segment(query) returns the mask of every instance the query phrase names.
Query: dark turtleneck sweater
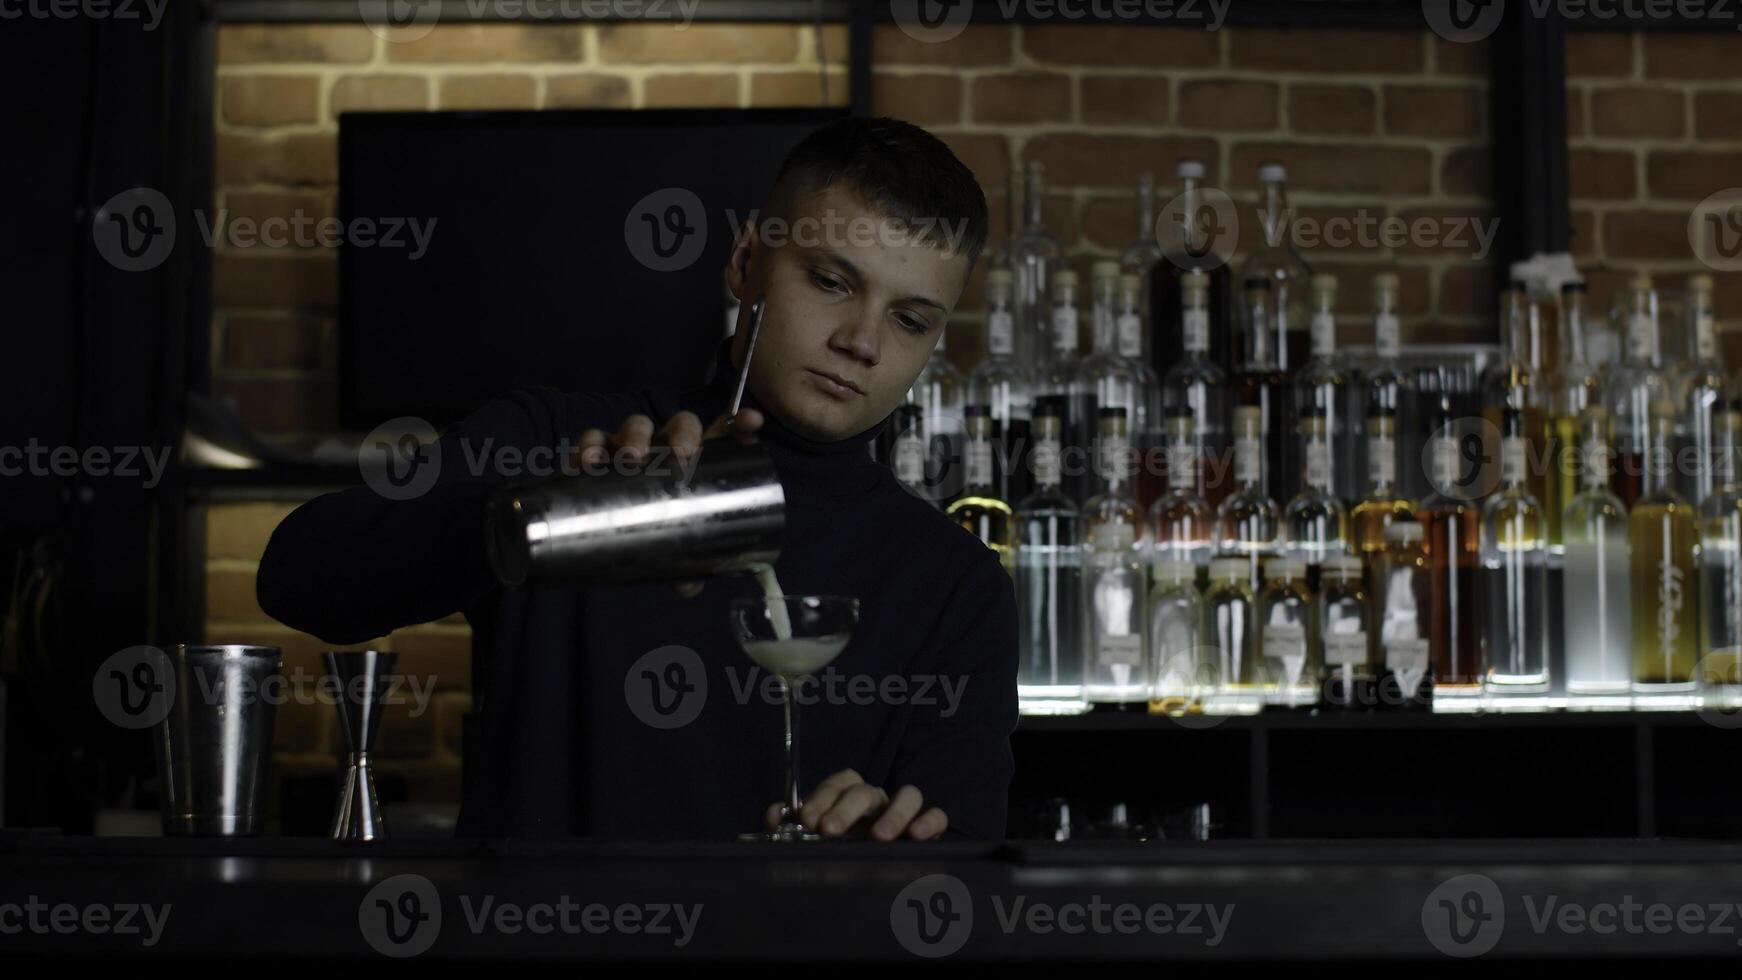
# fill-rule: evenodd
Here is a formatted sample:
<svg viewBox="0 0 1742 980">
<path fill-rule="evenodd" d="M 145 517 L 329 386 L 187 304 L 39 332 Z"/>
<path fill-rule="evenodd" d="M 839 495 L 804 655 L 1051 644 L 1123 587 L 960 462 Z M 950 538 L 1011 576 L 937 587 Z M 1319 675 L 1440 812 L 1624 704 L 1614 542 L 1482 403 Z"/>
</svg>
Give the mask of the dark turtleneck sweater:
<svg viewBox="0 0 1742 980">
<path fill-rule="evenodd" d="M 693 599 L 662 585 L 499 588 L 486 564 L 482 527 L 485 498 L 508 477 L 469 464 L 480 455 L 572 444 L 589 427 L 613 431 L 630 414 L 646 414 L 658 424 L 687 409 L 707 423 L 724 412 L 736 374 L 723 350 L 713 384 L 685 393 L 651 390 L 605 395 L 526 389 L 495 399 L 442 437 L 439 446 L 440 479 L 420 497 L 394 502 L 363 486 L 325 495 L 302 505 L 277 528 L 260 563 L 257 590 L 262 608 L 281 622 L 336 644 L 354 643 L 463 610 L 473 629 L 480 710 L 477 745 L 469 745 L 459 832 L 479 836 L 593 835 L 629 838 L 718 839 L 760 828 L 765 808 L 783 796 L 782 713 L 771 677 L 753 665 L 729 631 L 728 602 L 761 591 L 747 574 L 715 578 Z M 881 425 L 837 443 L 804 439 L 767 414 L 762 433 L 786 492 L 786 540 L 775 569 L 784 592 L 857 597 L 861 616 L 849 646 L 800 695 L 800 791 L 807 794 L 824 776 L 848 768 L 890 793 L 910 783 L 950 817 L 949 837 L 1002 838 L 1013 763 L 1008 737 L 1016 725 L 1016 613 L 1012 583 L 991 551 L 898 483 L 867 451 Z M 691 689 L 684 695 L 658 685 L 665 717 L 649 708 L 656 688 L 650 674 Z M 419 665 L 402 657 L 397 671 L 415 675 Z"/>
</svg>

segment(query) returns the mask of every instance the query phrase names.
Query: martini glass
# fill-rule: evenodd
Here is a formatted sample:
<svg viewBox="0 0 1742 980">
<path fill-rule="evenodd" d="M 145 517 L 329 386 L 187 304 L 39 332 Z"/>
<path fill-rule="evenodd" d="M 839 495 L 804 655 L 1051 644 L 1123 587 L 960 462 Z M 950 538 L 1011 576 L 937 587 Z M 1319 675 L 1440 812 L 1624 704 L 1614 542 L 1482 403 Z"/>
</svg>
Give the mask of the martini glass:
<svg viewBox="0 0 1742 980">
<path fill-rule="evenodd" d="M 735 637 L 753 661 L 779 679 L 785 724 L 786 788 L 779 826 L 769 832 L 740 835 L 740 840 L 789 842 L 821 840 L 821 836 L 799 823 L 798 752 L 796 710 L 792 695 L 793 686 L 830 664 L 847 645 L 858 618 L 858 599 L 830 596 L 772 596 L 734 599 L 729 610 Z"/>
</svg>

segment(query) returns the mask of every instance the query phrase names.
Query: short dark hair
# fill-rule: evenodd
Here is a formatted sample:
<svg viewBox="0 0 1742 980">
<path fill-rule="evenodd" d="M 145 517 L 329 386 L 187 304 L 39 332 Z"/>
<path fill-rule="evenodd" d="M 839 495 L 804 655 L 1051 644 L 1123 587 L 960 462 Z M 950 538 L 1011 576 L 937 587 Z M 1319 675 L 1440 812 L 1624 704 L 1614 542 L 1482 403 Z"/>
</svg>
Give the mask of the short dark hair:
<svg viewBox="0 0 1742 980">
<path fill-rule="evenodd" d="M 825 124 L 808 135 L 788 152 L 776 176 L 768 211 L 786 218 L 798 196 L 841 184 L 856 193 L 865 204 L 889 218 L 911 225 L 922 223 L 922 240 L 940 246 L 949 244 L 944 222 L 952 229 L 961 227 L 957 250 L 967 256 L 970 270 L 989 236 L 986 197 L 974 175 L 941 140 L 920 127 L 898 119 L 849 117 Z"/>
</svg>

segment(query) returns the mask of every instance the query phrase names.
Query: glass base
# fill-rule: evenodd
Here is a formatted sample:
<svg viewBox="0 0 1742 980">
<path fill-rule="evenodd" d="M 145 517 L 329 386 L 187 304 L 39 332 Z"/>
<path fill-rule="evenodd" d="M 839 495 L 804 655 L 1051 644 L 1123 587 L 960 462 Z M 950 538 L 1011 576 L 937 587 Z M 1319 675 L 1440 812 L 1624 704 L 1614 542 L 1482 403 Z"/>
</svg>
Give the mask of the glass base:
<svg viewBox="0 0 1742 980">
<path fill-rule="evenodd" d="M 1594 686 L 1588 689 L 1572 687 L 1567 696 L 1567 709 L 1573 711 L 1629 711 L 1633 705 L 1629 688 L 1624 686 Z"/>
<path fill-rule="evenodd" d="M 814 842 L 823 840 L 822 835 L 805 829 L 801 824 L 783 825 L 774 830 L 765 832 L 740 834 L 736 840 L 743 842 L 793 843 L 806 842 Z"/>
<path fill-rule="evenodd" d="M 1089 703 L 1080 696 L 1072 697 L 1068 695 L 1053 697 L 1042 696 L 1024 697 L 1019 694 L 1019 713 L 1023 715 L 1046 716 L 1063 716 L 1084 714 L 1090 710 Z"/>
<path fill-rule="evenodd" d="M 1436 713 L 1473 713 L 1482 711 L 1485 707 L 1482 695 L 1482 688 L 1478 685 L 1459 685 L 1437 684 L 1432 691 L 1432 711 Z"/>
<path fill-rule="evenodd" d="M 1700 702 L 1699 692 L 1694 684 L 1666 684 L 1662 685 L 1635 685 L 1632 694 L 1633 709 L 1639 711 L 1671 711 L 1684 710 L 1697 707 Z"/>
</svg>

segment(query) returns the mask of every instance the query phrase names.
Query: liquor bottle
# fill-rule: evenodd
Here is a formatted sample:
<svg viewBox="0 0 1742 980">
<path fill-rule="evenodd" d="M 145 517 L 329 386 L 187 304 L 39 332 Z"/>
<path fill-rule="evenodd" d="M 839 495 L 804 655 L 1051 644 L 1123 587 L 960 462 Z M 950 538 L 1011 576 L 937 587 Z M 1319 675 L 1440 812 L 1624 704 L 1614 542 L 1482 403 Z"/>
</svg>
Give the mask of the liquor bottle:
<svg viewBox="0 0 1742 980">
<path fill-rule="evenodd" d="M 1386 709 L 1414 709 L 1439 708 L 1434 665 L 1436 602 L 1433 563 L 1424 541 L 1429 525 L 1412 522 L 1396 522 L 1385 529 L 1385 549 L 1372 555 L 1373 593 L 1372 633 L 1374 641 L 1370 657 L 1380 673 L 1376 703 Z M 1444 676 L 1454 681 L 1469 674 L 1465 668 Z M 1471 703 L 1478 699 L 1466 696 L 1464 700 Z"/>
<path fill-rule="evenodd" d="M 1431 491 L 1418 510 L 1424 531 L 1424 545 L 1429 560 L 1430 642 L 1433 711 L 1473 711 L 1479 707 L 1484 667 L 1479 625 L 1477 583 L 1481 552 L 1481 514 L 1464 474 L 1465 453 L 1446 407 L 1441 406 L 1440 425 L 1429 443 Z"/>
<path fill-rule="evenodd" d="M 1207 314 L 1206 357 L 1227 376 L 1235 363 L 1229 329 L 1234 313 L 1232 273 L 1219 229 L 1205 227 L 1199 213 L 1213 213 L 1204 207 L 1203 184 L 1206 172 L 1202 161 L 1182 161 L 1175 172 L 1182 189 L 1167 211 L 1177 223 L 1177 234 L 1154 226 L 1146 233 L 1170 242 L 1156 276 L 1152 279 L 1150 359 L 1157 373 L 1163 375 L 1186 354 L 1185 340 L 1190 336 L 1182 317 L 1188 275 L 1202 273 L 1201 285 L 1205 293 L 1203 308 Z"/>
<path fill-rule="evenodd" d="M 1151 366 L 1144 346 L 1149 333 L 1147 315 L 1139 304 L 1147 294 L 1138 275 L 1125 273 L 1119 277 L 1115 327 L 1119 356 L 1135 376 L 1137 391 L 1135 422 L 1131 431 L 1133 445 L 1141 462 L 1135 480 L 1139 505 L 1146 510 L 1165 488 L 1165 474 L 1156 464 L 1156 454 L 1162 443 L 1161 387 L 1159 378 Z"/>
<path fill-rule="evenodd" d="M 1118 263 L 1122 273 L 1137 276 L 1139 289 L 1138 312 L 1144 324 L 1149 324 L 1156 311 L 1152 306 L 1152 295 L 1156 292 L 1155 277 L 1165 274 L 1158 268 L 1164 258 L 1156 231 L 1155 179 L 1153 173 L 1144 172 L 1139 174 L 1135 197 L 1135 224 L 1133 238 L 1120 255 Z"/>
<path fill-rule="evenodd" d="M 1203 602 L 1196 583 L 1198 566 L 1190 562 L 1166 560 L 1153 564 L 1155 584 L 1151 594 L 1149 614 L 1149 635 L 1152 646 L 1149 712 L 1153 714 L 1182 715 L 1203 713 L 1205 698 L 1213 695 L 1216 688 L 1218 666 L 1209 656 L 1210 647 L 1203 642 Z"/>
<path fill-rule="evenodd" d="M 1491 440 L 1486 447 L 1491 460 L 1501 453 L 1499 441 L 1505 433 L 1504 414 L 1509 411 L 1519 413 L 1525 456 L 1525 488 L 1540 507 L 1546 508 L 1545 493 L 1547 482 L 1544 441 L 1547 433 L 1544 380 L 1532 367 L 1538 356 L 1533 352 L 1541 337 L 1540 325 L 1535 322 L 1536 308 L 1530 304 L 1523 283 L 1515 282 L 1500 296 L 1501 354 L 1499 360 L 1484 371 L 1482 382 L 1485 430 Z M 1546 546 L 1551 523 L 1558 528 L 1559 518 L 1557 514 L 1543 529 Z"/>
<path fill-rule="evenodd" d="M 1167 459 L 1168 491 L 1154 502 L 1149 509 L 1149 519 L 1152 562 L 1158 567 L 1164 562 L 1181 561 L 1206 570 L 1216 543 L 1215 513 L 1197 490 L 1198 460 L 1192 415 L 1182 412 L 1167 418 Z"/>
<path fill-rule="evenodd" d="M 1699 506 L 1700 553 L 1701 660 L 1699 678 L 1702 709 L 1709 711 L 1733 712 L 1742 707 L 1742 477 L 1736 456 L 1742 440 L 1742 417 L 1733 401 L 1715 414 L 1714 449 L 1716 456 L 1714 492 Z"/>
<path fill-rule="evenodd" d="M 989 407 L 994 446 L 994 484 L 1001 500 L 1023 500 L 1030 490 L 1026 454 L 1031 436 L 1030 425 L 1033 380 L 1016 357 L 1016 320 L 1012 304 L 1013 276 L 1010 270 L 994 268 L 988 273 L 986 283 L 988 307 L 986 330 L 986 354 L 970 375 L 968 386 L 970 403 Z"/>
<path fill-rule="evenodd" d="M 965 452 L 966 464 L 965 486 L 962 493 L 945 511 L 960 526 L 977 537 L 996 553 L 1008 573 L 1013 571 L 1015 544 L 1015 526 L 1012 508 L 999 494 L 994 484 L 993 462 L 995 454 L 989 408 L 983 405 L 971 405 L 966 408 L 967 443 Z"/>
<path fill-rule="evenodd" d="M 936 344 L 908 392 L 906 401 L 920 406 L 925 443 L 927 487 L 935 502 L 941 505 L 954 498 L 960 492 L 962 472 L 951 464 L 961 457 L 964 384 L 961 373 L 948 358 L 945 351 L 945 331 L 939 331 Z"/>
<path fill-rule="evenodd" d="M 1671 377 L 1681 414 L 1678 421 L 1677 458 L 1692 464 L 1677 466 L 1678 485 L 1685 499 L 1696 508 L 1714 489 L 1714 428 L 1726 385 L 1723 365 L 1717 349 L 1712 299 L 1713 281 L 1709 275 L 1688 276 L 1684 289 L 1684 320 L 1689 342 L 1686 361 Z"/>
<path fill-rule="evenodd" d="M 1046 403 L 1061 420 L 1063 455 L 1063 490 L 1074 501 L 1085 502 L 1093 487 L 1092 468 L 1088 463 L 1094 436 L 1095 419 L 1092 393 L 1083 388 L 1078 367 L 1078 346 L 1080 326 L 1077 298 L 1078 277 L 1074 271 L 1062 269 L 1054 273 L 1051 294 L 1054 305 L 1051 314 L 1051 350 L 1038 384 L 1037 400 Z"/>
<path fill-rule="evenodd" d="M 1273 315 L 1270 322 L 1273 328 L 1272 355 L 1284 372 L 1296 368 L 1305 360 L 1311 269 L 1294 245 L 1292 226 L 1294 214 L 1287 198 L 1285 168 L 1274 163 L 1260 167 L 1259 176 L 1261 188 L 1261 219 L 1265 242 L 1251 254 L 1242 270 L 1242 279 L 1247 282 L 1257 278 L 1269 281 Z M 1245 358 L 1253 359 L 1249 348 Z"/>
<path fill-rule="evenodd" d="M 988 258 L 988 275 L 996 271 L 1013 272 L 1013 245 L 1021 227 L 1019 203 L 1022 173 L 1014 168 L 1008 168 L 1006 174 L 1006 186 L 1004 196 L 1005 215 L 1004 235 Z"/>
<path fill-rule="evenodd" d="M 1258 600 L 1259 638 L 1266 678 L 1265 699 L 1267 704 L 1283 707 L 1307 707 L 1318 703 L 1323 659 L 1314 598 L 1308 587 L 1306 565 L 1293 559 L 1274 558 L 1263 562 L 1264 586 Z"/>
<path fill-rule="evenodd" d="M 1586 285 L 1575 280 L 1562 286 L 1558 320 L 1562 358 L 1553 402 L 1547 453 L 1550 468 L 1549 479 L 1556 486 L 1559 499 L 1569 502 L 1585 489 L 1578 468 L 1581 452 L 1581 430 L 1586 409 L 1603 406 L 1603 380 L 1600 368 L 1586 353 Z M 1551 559 L 1564 552 L 1565 524 L 1563 516 L 1560 542 L 1550 541 Z M 1604 452 L 1608 452 L 1607 411 L 1604 415 Z"/>
<path fill-rule="evenodd" d="M 1100 409 L 1097 450 L 1100 490 L 1084 507 L 1087 610 L 1091 625 L 1091 658 L 1085 692 L 1092 707 L 1102 710 L 1133 710 L 1146 706 L 1150 667 L 1145 660 L 1148 627 L 1147 576 L 1142 559 L 1140 528 L 1142 521 L 1129 480 L 1130 453 L 1125 408 L 1111 407 Z"/>
<path fill-rule="evenodd" d="M 1170 417 L 1186 416 L 1193 422 L 1195 461 L 1204 468 L 1202 494 L 1212 506 L 1219 504 L 1232 487 L 1226 476 L 1227 375 L 1210 356 L 1210 339 L 1212 330 L 1210 277 L 1202 271 L 1185 272 L 1181 280 L 1179 322 L 1182 330 L 1183 356 L 1165 372 L 1162 382 L 1162 407 Z"/>
<path fill-rule="evenodd" d="M 1326 706 L 1349 710 L 1369 708 L 1374 704 L 1375 672 L 1370 658 L 1372 645 L 1369 639 L 1369 600 L 1363 581 L 1364 567 L 1360 559 L 1350 555 L 1338 555 L 1327 560 L 1322 567 L 1319 624 L 1325 669 L 1322 684 L 1322 700 Z"/>
<path fill-rule="evenodd" d="M 924 411 L 917 403 L 908 402 L 897 406 L 893 414 L 891 427 L 893 431 L 891 464 L 897 478 L 910 492 L 936 507 L 937 501 L 928 482 L 928 441 L 924 423 Z"/>
<path fill-rule="evenodd" d="M 1368 491 L 1352 511 L 1351 520 L 1356 549 L 1362 556 L 1369 556 L 1386 550 L 1385 532 L 1394 522 L 1414 520 L 1414 504 L 1399 492 L 1396 485 L 1398 447 L 1395 418 L 1391 413 L 1375 410 L 1367 418 L 1367 447 Z"/>
<path fill-rule="evenodd" d="M 1053 298 L 1050 293 L 1054 275 L 1063 265 L 1063 251 L 1059 241 L 1044 225 L 1045 184 L 1044 165 L 1032 160 L 1026 168 L 1023 226 L 1011 244 L 1010 262 L 1015 275 L 1016 355 L 1020 364 L 1035 376 L 1047 360 L 1052 341 L 1051 336 Z"/>
<path fill-rule="evenodd" d="M 1264 491 L 1260 408 L 1242 407 L 1235 410 L 1235 478 L 1237 489 L 1223 501 L 1217 511 L 1217 539 L 1219 552 L 1224 555 L 1241 557 L 1248 561 L 1249 582 L 1256 588 L 1260 560 L 1277 550 L 1282 516 L 1276 504 Z"/>
<path fill-rule="evenodd" d="M 1335 315 L 1337 280 L 1333 275 L 1321 274 L 1312 278 L 1311 354 L 1294 378 L 1294 415 L 1298 419 L 1315 413 L 1326 420 L 1325 439 L 1331 463 L 1330 493 L 1341 501 L 1352 504 L 1361 494 L 1360 463 L 1364 393 L 1337 352 Z"/>
<path fill-rule="evenodd" d="M 1692 507 L 1674 490 L 1672 441 L 1675 411 L 1673 403 L 1659 402 L 1648 413 L 1651 440 L 1647 454 L 1643 492 L 1629 515 L 1630 575 L 1634 665 L 1633 702 L 1635 709 L 1656 710 L 1692 707 L 1695 703 L 1698 617 L 1695 572 L 1697 539 Z"/>
<path fill-rule="evenodd" d="M 1206 714 L 1255 714 L 1262 709 L 1264 702 L 1264 677 L 1260 650 L 1257 644 L 1257 614 L 1254 591 L 1250 578 L 1250 564 L 1245 558 L 1219 558 L 1211 561 L 1210 585 L 1205 595 L 1205 637 L 1217 661 L 1217 692 L 1206 706 Z"/>
<path fill-rule="evenodd" d="M 1609 488 L 1608 415 L 1601 405 L 1590 405 L 1580 418 L 1582 457 L 1579 473 L 1582 490 L 1571 499 L 1563 519 L 1564 566 L 1562 595 L 1569 709 L 1627 709 L 1632 673 L 1629 652 L 1632 597 L 1629 592 L 1629 528 L 1626 508 Z"/>
<path fill-rule="evenodd" d="M 1290 395 L 1286 371 L 1277 360 L 1272 346 L 1275 316 L 1270 281 L 1262 278 L 1248 278 L 1244 295 L 1246 358 L 1234 374 L 1235 404 L 1240 407 L 1257 409 L 1265 466 L 1265 491 L 1278 500 L 1292 499 L 1298 474 Z"/>
<path fill-rule="evenodd" d="M 1626 290 L 1616 318 L 1626 325 L 1623 360 L 1613 374 L 1609 387 L 1609 408 L 1616 446 L 1616 462 L 1613 489 L 1631 511 L 1641 494 L 1646 455 L 1650 440 L 1649 424 L 1651 407 L 1674 397 L 1662 368 L 1656 292 L 1650 276 L 1642 273 L 1635 276 Z"/>
<path fill-rule="evenodd" d="M 1373 361 L 1365 376 L 1366 414 L 1369 418 L 1376 414 L 1388 415 L 1393 419 L 1392 431 L 1399 460 L 1419 460 L 1425 449 L 1426 426 L 1419 421 L 1417 392 L 1409 374 L 1400 366 L 1401 346 L 1399 313 L 1399 277 L 1391 272 L 1374 275 L 1372 286 L 1374 351 Z M 1401 480 L 1402 471 L 1394 469 L 1393 478 L 1405 498 L 1414 498 L 1423 481 L 1416 480 L 1419 470 L 1411 467 L 1409 483 Z"/>
<path fill-rule="evenodd" d="M 1019 547 L 1016 558 L 1020 659 L 1017 684 L 1020 709 L 1024 714 L 1076 714 L 1087 710 L 1084 689 L 1087 620 L 1083 613 L 1082 519 L 1076 505 L 1062 493 L 1060 478 L 1060 419 L 1046 407 L 1038 407 L 1033 422 L 1035 445 L 1030 457 L 1036 490 L 1018 506 Z"/>
<path fill-rule="evenodd" d="M 1120 348 L 1119 323 L 1119 265 L 1110 261 L 1100 261 L 1093 264 L 1091 298 L 1092 350 L 1078 365 L 1077 387 L 1089 394 L 1097 411 L 1109 408 L 1119 408 L 1124 411 L 1130 433 L 1147 432 L 1152 389 L 1144 387 L 1144 376 L 1137 368 L 1137 360 L 1125 358 Z"/>
<path fill-rule="evenodd" d="M 1549 686 L 1547 603 L 1548 599 L 1545 526 L 1542 504 L 1529 492 L 1525 420 L 1522 412 L 1507 408 L 1502 414 L 1500 449 L 1500 487 L 1484 505 L 1482 528 L 1482 608 L 1485 627 L 1485 657 L 1489 668 L 1485 693 L 1499 708 L 1523 706 L 1526 698 L 1546 694 Z"/>
<path fill-rule="evenodd" d="M 1348 551 L 1348 521 L 1344 506 L 1331 489 L 1332 466 L 1328 436 L 1329 425 L 1326 417 L 1314 411 L 1300 420 L 1300 433 L 1305 457 L 1301 489 L 1284 509 L 1285 553 L 1307 566 L 1321 566 L 1328 558 Z"/>
</svg>

